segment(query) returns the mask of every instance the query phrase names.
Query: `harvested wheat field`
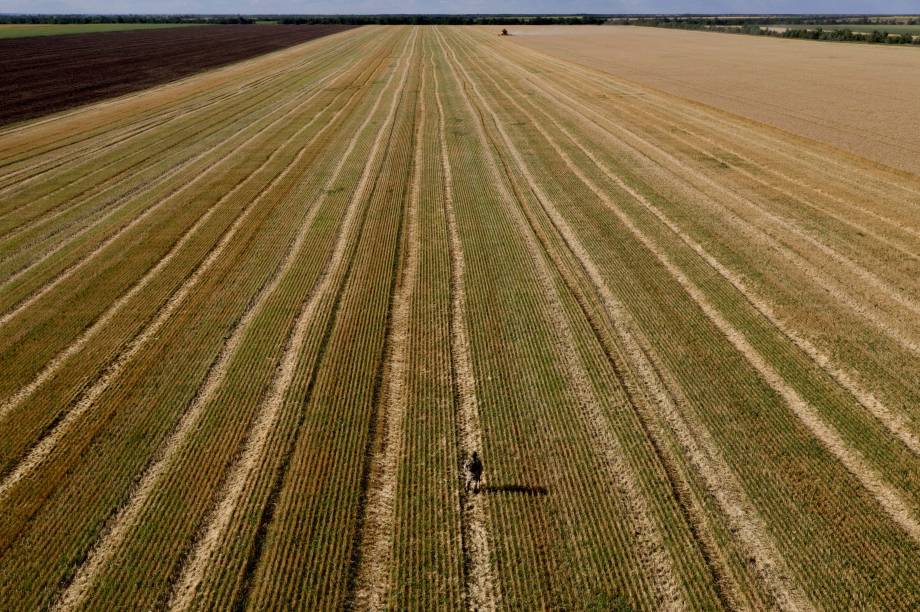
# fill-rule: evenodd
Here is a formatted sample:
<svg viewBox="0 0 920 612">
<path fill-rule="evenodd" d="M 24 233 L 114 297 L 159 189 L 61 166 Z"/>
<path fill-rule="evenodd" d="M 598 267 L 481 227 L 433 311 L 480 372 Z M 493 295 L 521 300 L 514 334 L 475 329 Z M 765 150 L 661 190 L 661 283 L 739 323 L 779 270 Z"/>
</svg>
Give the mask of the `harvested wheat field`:
<svg viewBox="0 0 920 612">
<path fill-rule="evenodd" d="M 513 42 L 605 72 L 611 75 L 713 107 L 835 147 L 883 164 L 920 175 L 920 53 L 880 45 L 828 44 L 814 41 L 745 36 L 635 26 L 537 27 L 512 27 Z"/>
<path fill-rule="evenodd" d="M 374 26 L 345 31 L 166 85 L 0 129 L 0 602 L 7 609 L 769 609 L 916 609 L 920 595 L 920 179 L 818 143 L 529 48 L 490 29 Z M 466 490 L 462 465 L 475 449 L 486 465 L 481 488 Z"/>
</svg>

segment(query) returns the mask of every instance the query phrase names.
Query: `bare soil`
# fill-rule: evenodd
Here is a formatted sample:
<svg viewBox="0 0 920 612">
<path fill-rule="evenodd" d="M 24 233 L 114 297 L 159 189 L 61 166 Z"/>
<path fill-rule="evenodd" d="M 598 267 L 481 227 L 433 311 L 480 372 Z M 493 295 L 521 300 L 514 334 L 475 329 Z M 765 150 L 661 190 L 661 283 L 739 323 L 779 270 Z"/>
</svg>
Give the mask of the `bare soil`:
<svg viewBox="0 0 920 612">
<path fill-rule="evenodd" d="M 276 50 L 285 48 L 354 27 L 344 25 L 278 26 L 215 26 L 204 28 L 175 28 L 0 40 L 0 74 L 5 75 L 0 85 L 0 125 L 37 117 L 94 101 L 127 93 Z"/>
</svg>

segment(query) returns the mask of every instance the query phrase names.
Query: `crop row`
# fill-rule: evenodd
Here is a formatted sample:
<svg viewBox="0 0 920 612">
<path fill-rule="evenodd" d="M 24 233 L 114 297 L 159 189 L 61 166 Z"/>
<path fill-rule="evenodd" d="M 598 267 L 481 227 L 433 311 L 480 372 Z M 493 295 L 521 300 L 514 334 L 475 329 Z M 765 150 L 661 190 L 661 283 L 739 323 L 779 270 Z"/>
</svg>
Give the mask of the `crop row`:
<svg viewBox="0 0 920 612">
<path fill-rule="evenodd" d="M 158 130 L 164 124 L 196 112 L 214 108 L 226 101 L 267 87 L 271 89 L 314 61 L 314 53 L 345 49 L 358 40 L 374 33 L 367 31 L 336 36 L 295 49 L 289 49 L 206 73 L 144 92 L 102 102 L 44 120 L 34 121 L 24 126 L 0 129 L 0 168 L 4 169 L 0 182 L 0 193 L 6 193 L 43 180 L 51 172 L 79 165 L 90 171 L 105 168 L 92 164 L 93 157 L 112 148 L 129 142 L 133 138 Z"/>
<path fill-rule="evenodd" d="M 452 154 L 458 165 L 467 160 L 472 166 L 458 171 L 457 202 L 463 247 L 470 261 L 467 278 L 471 347 L 476 365 L 485 457 L 492 462 L 490 474 L 498 494 L 489 496 L 490 523 L 496 543 L 493 548 L 502 604 L 510 605 L 571 605 L 589 595 L 600 598 L 621 596 L 639 606 L 672 605 L 684 596 L 673 577 L 658 534 L 636 500 L 628 499 L 628 476 L 615 473 L 621 467 L 604 447 L 617 448 L 608 420 L 596 416 L 622 400 L 624 391 L 609 379 L 586 382 L 586 364 L 597 358 L 599 346 L 589 338 L 584 348 L 580 340 L 588 327 L 562 277 L 567 271 L 553 268 L 553 256 L 545 252 L 524 208 L 528 195 L 507 172 L 508 159 L 501 155 L 483 163 L 481 183 L 476 186 L 473 164 L 494 155 L 495 142 L 486 135 L 494 131 L 468 82 L 463 60 L 457 62 L 452 41 L 446 43 L 443 73 L 453 75 L 454 83 L 448 87 L 448 116 L 464 116 L 470 157 Z M 496 183 L 506 183 L 495 193 L 480 195 Z M 531 527 L 518 531 L 509 526 L 523 523 Z M 503 299 L 499 286 L 508 291 Z M 498 353 L 489 346 L 502 346 Z M 535 504 L 529 492 L 539 497 Z"/>
<path fill-rule="evenodd" d="M 799 555 L 815 544 L 819 548 L 806 560 L 801 561 L 801 575 L 811 580 L 839 580 L 844 573 L 842 569 L 830 570 L 827 575 L 815 574 L 811 568 L 828 554 L 838 563 L 866 562 L 860 577 L 866 579 L 884 570 L 873 565 L 881 563 L 888 571 L 897 572 L 898 565 L 889 565 L 884 554 L 867 560 L 864 549 L 868 544 L 859 534 L 870 530 L 888 546 L 893 546 L 901 552 L 890 551 L 889 555 L 915 555 L 916 543 L 906 538 L 895 523 L 889 523 L 889 534 L 882 537 L 879 521 L 885 522 L 884 513 L 868 493 L 852 480 L 853 474 L 848 474 L 825 455 L 823 467 L 815 465 L 820 455 L 813 440 L 794 420 L 782 422 L 791 416 L 788 411 L 752 407 L 761 401 L 782 401 L 776 388 L 760 393 L 752 387 L 726 385 L 739 366 L 722 365 L 729 356 L 753 358 L 726 346 L 717 352 L 713 345 L 722 334 L 717 330 L 692 332 L 669 329 L 688 319 L 689 313 L 700 313 L 702 302 L 671 309 L 667 304 L 682 299 L 693 298 L 692 304 L 699 298 L 691 292 L 682 297 L 680 288 L 666 289 L 668 280 L 673 275 L 658 257 L 660 253 L 647 251 L 654 242 L 667 252 L 681 244 L 670 231 L 661 227 L 660 221 L 635 209 L 636 198 L 607 178 L 593 160 L 585 156 L 581 143 L 593 142 L 591 131 L 585 124 L 604 127 L 599 114 L 584 122 L 572 121 L 572 105 L 564 113 L 551 103 L 552 98 L 542 96 L 539 104 L 519 90 L 515 99 L 524 101 L 521 105 L 535 107 L 530 116 L 510 113 L 504 119 L 521 141 L 533 143 L 526 158 L 539 167 L 532 174 L 537 177 L 554 177 L 541 185 L 546 191 L 557 190 L 549 202 L 558 206 L 561 213 L 582 237 L 580 241 L 608 279 L 607 286 L 626 297 L 622 299 L 651 341 L 656 353 L 674 374 L 693 405 L 698 405 L 705 423 L 733 407 L 730 427 L 724 418 L 710 423 L 709 430 L 728 449 L 741 443 L 743 450 L 735 467 L 755 501 L 771 485 L 780 485 L 785 478 L 790 478 L 793 485 L 786 493 L 773 497 L 761 513 L 781 523 L 773 531 L 787 537 L 807 523 L 800 517 L 804 511 L 808 516 L 808 526 L 800 536 L 781 548 L 784 554 Z M 715 296 L 712 300 L 724 316 L 751 338 L 751 343 L 822 416 L 839 429 L 849 446 L 858 448 L 861 456 L 878 462 L 881 474 L 900 489 L 913 507 L 915 458 L 857 403 L 804 356 L 794 348 L 786 337 L 752 311 L 744 296 L 714 278 L 711 269 L 701 263 L 697 255 L 685 251 L 677 261 L 691 269 L 686 274 L 699 274 L 698 287 Z M 807 533 L 809 529 L 820 529 L 822 513 L 828 512 L 836 529 L 840 527 L 840 516 L 829 509 L 831 503 L 848 504 L 847 521 L 876 525 L 855 528 L 852 541 L 846 544 L 853 552 L 828 553 L 825 537 Z M 573 171 L 560 166 L 562 159 L 547 152 L 547 145 L 564 147 L 586 175 L 594 174 L 607 203 L 592 211 L 598 196 L 586 190 L 586 180 L 573 180 Z M 614 176 L 630 176 L 633 172 L 614 156 L 613 139 L 606 140 L 593 151 L 596 159 L 603 159 Z M 574 137 L 561 135 L 555 128 L 547 128 L 554 142 L 548 143 L 538 130 L 516 128 L 543 122 L 548 118 L 560 124 L 577 124 Z M 789 463 L 760 474 L 756 488 L 750 471 L 763 469 L 766 464 L 751 459 L 752 449 L 770 451 L 771 460 L 783 456 Z M 814 482 L 817 488 L 804 486 L 794 474 L 813 469 L 823 470 Z M 859 491 L 866 502 L 864 514 L 857 518 L 852 503 Z M 839 585 L 821 592 L 820 599 L 847 594 Z M 561 74 L 546 79 L 555 92 L 565 87 Z M 513 96 L 515 78 L 507 74 L 500 88 Z M 798 436 L 802 449 L 809 449 L 805 455 L 789 446 L 784 453 L 777 449 L 790 443 Z M 655 229 L 656 239 L 651 243 L 641 236 L 637 228 Z M 820 491 L 833 500 L 822 499 L 823 506 L 808 508 Z M 841 496 L 838 489 L 848 477 L 855 488 Z M 697 352 L 687 349 L 695 335 L 704 343 Z M 807 490 L 805 497 L 800 491 L 794 504 L 789 502 L 796 485 Z M 718 397 L 742 391 L 742 399 L 730 401 Z M 900 600 L 899 586 L 892 586 L 890 603 Z M 603 210 L 607 206 L 617 207 L 620 221 Z M 685 370 L 687 363 L 695 359 L 704 359 L 696 369 Z M 711 387 L 696 387 L 709 372 Z M 651 265 L 640 263 L 643 250 L 646 256 L 654 256 Z M 536 79 L 527 79 L 530 92 L 540 87 Z M 672 200 L 652 197 L 664 206 L 673 205 Z M 838 475 L 834 486 L 827 484 L 835 470 Z M 847 452 L 832 448 L 832 452 L 843 458 Z M 516 105 L 505 102 L 501 108 L 508 110 Z M 845 545 L 838 533 L 835 545 Z M 711 324 L 691 321 L 693 327 Z M 688 395 L 694 387 L 698 388 L 696 397 Z M 556 164 L 556 169 L 541 166 L 552 162 Z M 684 380 L 678 375 L 682 370 L 689 378 Z M 872 539 L 872 547 L 879 544 L 879 539 Z M 895 577 L 889 584 L 901 585 Z M 565 194 L 573 194 L 567 205 Z M 732 441 L 732 431 L 740 438 Z M 648 190 L 648 184 L 635 188 Z M 483 73 L 494 73 L 495 66 Z M 626 222 L 634 214 L 636 221 Z M 664 344 L 655 346 L 656 338 Z M 737 422 L 748 419 L 743 426 Z M 797 522 L 789 523 L 792 515 Z"/>
<path fill-rule="evenodd" d="M 255 203 L 221 256 L 168 321 L 139 356 L 123 366 L 123 372 L 96 401 L 91 412 L 62 441 L 36 474 L 11 491 L 4 503 L 21 507 L 33 528 L 42 522 L 76 521 L 76 529 L 49 529 L 70 543 L 61 547 L 59 570 L 70 571 L 103 525 L 103 521 L 129 492 L 127 486 L 143 466 L 147 464 L 177 418 L 179 409 L 189 404 L 219 348 L 253 295 L 277 266 L 288 239 L 297 229 L 296 214 L 305 215 L 313 198 L 293 197 L 307 187 L 306 176 L 318 177 L 333 160 L 323 163 L 336 130 L 358 121 L 367 88 L 332 90 L 324 105 L 312 107 L 316 120 L 311 129 L 315 134 L 325 126 L 324 137 L 316 142 L 294 138 L 305 135 L 297 122 L 288 125 L 287 145 L 276 138 L 263 140 L 260 145 L 267 153 L 280 152 L 264 170 L 266 180 L 287 169 L 299 147 L 307 153 L 284 179 L 264 193 L 266 182 L 235 192 L 226 204 L 225 225 L 234 218 L 226 214 Z M 376 53 L 358 57 L 357 68 L 343 77 L 359 83 L 373 77 L 380 60 Z M 11 560 L 18 550 L 28 551 L 28 537 L 42 533 L 40 529 L 8 543 Z M 120 457 L 108 466 L 116 470 L 113 475 L 91 460 L 93 456 Z M 44 573 L 44 590 L 33 594 L 48 597 L 48 586 L 56 585 L 61 578 Z M 59 481 L 53 474 L 62 469 L 69 472 L 66 486 L 54 487 Z M 13 575 L 26 567 L 12 562 L 3 566 Z M 8 588 L 32 588 L 16 580 L 9 581 Z M 59 514 L 74 506 L 85 510 L 81 513 Z M 393 35 L 380 39 L 384 46 L 394 44 Z M 239 427 L 241 423 L 219 417 L 220 421 Z M 235 185 L 232 178 L 220 192 L 226 192 Z M 345 106 L 330 106 L 339 95 Z M 346 123 L 325 123 L 338 117 Z M 25 558 L 22 563 L 34 564 L 37 560 Z M 86 449 L 85 453 L 83 462 L 75 459 Z M 68 503 L 75 496 L 85 502 Z M 251 164 L 258 165 L 256 149 Z M 37 507 L 50 493 L 53 498 Z M 97 486 L 85 486 L 88 481 L 97 482 Z M 137 444 L 137 435 L 142 435 L 143 443 Z"/>
<path fill-rule="evenodd" d="M 116 358 L 120 351 L 146 340 L 144 330 L 153 325 L 152 319 L 176 293 L 183 282 L 214 246 L 220 236 L 272 178 L 271 172 L 277 173 L 292 159 L 297 149 L 277 150 L 277 143 L 269 139 L 259 141 L 259 148 L 249 147 L 239 170 L 246 172 L 230 191 L 221 190 L 222 180 L 220 173 L 202 186 L 207 190 L 194 196 L 205 208 L 204 223 L 191 225 L 189 232 L 172 245 L 168 262 L 164 259 L 146 264 L 149 271 L 128 291 L 129 284 L 144 268 L 124 266 L 111 271 L 118 283 L 112 292 L 125 291 L 119 299 L 128 298 L 111 306 L 104 303 L 99 278 L 86 279 L 74 274 L 72 281 L 81 292 L 67 297 L 74 305 L 66 317 L 51 317 L 43 309 L 45 324 L 63 336 L 69 322 L 79 332 L 78 325 L 107 306 L 102 328 L 94 328 L 79 350 L 70 355 L 39 390 L 27 396 L 7 414 L 8 423 L 16 423 L 16 436 L 8 436 L 4 441 L 11 454 L 4 457 L 11 465 L 14 458 L 35 442 L 36 433 L 46 431 L 67 414 L 67 409 L 78 401 L 83 388 L 105 369 L 121 366 Z M 170 238 L 170 222 L 182 219 L 162 219 L 159 226 L 167 228 L 154 244 L 142 235 L 136 238 L 148 248 L 127 251 L 129 264 L 135 258 L 147 263 L 151 256 L 145 251 Z M 85 314 L 86 304 L 80 296 L 98 309 Z M 37 337 L 37 330 L 24 327 L 32 337 Z M 294 138 L 294 125 L 289 125 L 289 140 Z M 189 206 L 186 215 L 194 214 L 196 209 Z M 327 97 L 326 104 L 332 104 L 333 99 Z M 163 254 L 168 243 L 160 247 Z M 306 107 L 300 112 L 311 113 Z M 256 133 L 263 137 L 273 134 Z M 319 129 L 319 122 L 312 129 Z"/>
<path fill-rule="evenodd" d="M 851 229 L 842 228 L 831 216 L 817 216 L 800 223 L 811 231 L 823 232 L 840 245 L 842 254 L 863 259 L 865 253 L 879 253 L 883 263 L 874 266 L 883 275 L 891 273 L 902 291 L 916 296 L 917 207 L 910 202 L 918 194 L 915 184 L 903 177 L 829 153 L 812 144 L 783 139 L 765 130 L 684 104 L 636 95 L 623 95 L 609 112 L 626 115 L 629 127 L 653 128 L 655 141 L 666 140 L 658 126 L 668 126 L 669 131 L 694 135 L 697 150 L 718 146 L 711 154 L 743 166 L 749 174 L 756 171 L 781 188 L 780 198 L 764 198 L 749 190 L 745 195 L 761 206 L 773 206 L 772 201 L 781 202 L 792 192 L 802 192 L 795 206 L 779 209 L 785 211 L 816 206 L 833 211 L 845 207 L 850 223 L 860 222 Z M 731 196 L 711 183 L 699 183 L 692 212 L 682 213 L 686 225 L 693 224 L 694 231 L 730 259 L 748 258 L 747 266 L 758 270 L 748 278 L 774 303 L 780 318 L 801 322 L 812 342 L 837 359 L 888 405 L 909 407 L 917 400 L 917 388 L 909 382 L 916 379 L 917 331 L 910 304 L 916 309 L 916 299 L 893 298 L 901 313 L 891 312 L 891 302 L 865 274 L 847 274 L 845 269 L 824 257 L 816 265 L 804 258 L 820 256 L 819 250 L 782 245 L 786 231 L 752 234 L 751 215 L 737 216 L 720 211 L 711 214 L 711 199 Z M 688 188 L 679 194 L 659 187 L 659 192 L 678 201 L 691 197 Z M 633 155 L 630 165 L 641 173 L 649 165 L 641 156 Z M 720 184 L 727 181 L 732 173 L 724 168 L 717 170 Z M 599 78 L 593 74 L 579 82 L 577 91 L 586 89 L 584 83 Z M 872 236 L 881 234 L 890 244 L 884 244 Z M 823 228 L 836 228 L 828 234 Z"/>
</svg>

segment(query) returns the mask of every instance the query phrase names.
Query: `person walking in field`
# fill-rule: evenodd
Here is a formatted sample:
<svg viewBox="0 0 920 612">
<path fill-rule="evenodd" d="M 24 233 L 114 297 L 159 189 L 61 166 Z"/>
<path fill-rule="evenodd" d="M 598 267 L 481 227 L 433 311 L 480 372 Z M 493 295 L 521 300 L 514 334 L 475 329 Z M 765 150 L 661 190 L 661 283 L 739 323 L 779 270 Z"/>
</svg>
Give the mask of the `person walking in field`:
<svg viewBox="0 0 920 612">
<path fill-rule="evenodd" d="M 466 466 L 468 473 L 465 490 L 468 492 L 472 486 L 475 492 L 479 493 L 481 477 L 483 472 L 483 465 L 481 460 L 476 451 L 475 450 Z"/>
</svg>

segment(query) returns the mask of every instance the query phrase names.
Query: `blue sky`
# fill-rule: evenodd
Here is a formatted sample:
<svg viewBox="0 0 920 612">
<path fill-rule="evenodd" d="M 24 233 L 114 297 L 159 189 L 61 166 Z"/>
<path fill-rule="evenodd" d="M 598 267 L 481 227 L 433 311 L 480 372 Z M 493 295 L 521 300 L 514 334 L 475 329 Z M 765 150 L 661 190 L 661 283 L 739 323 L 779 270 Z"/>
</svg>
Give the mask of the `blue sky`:
<svg viewBox="0 0 920 612">
<path fill-rule="evenodd" d="M 298 13 L 508 13 L 650 13 L 673 12 L 720 13 L 868 13 L 913 14 L 920 10 L 919 0 L 636 0 L 0 0 L 0 12 L 45 13 Z"/>
</svg>

